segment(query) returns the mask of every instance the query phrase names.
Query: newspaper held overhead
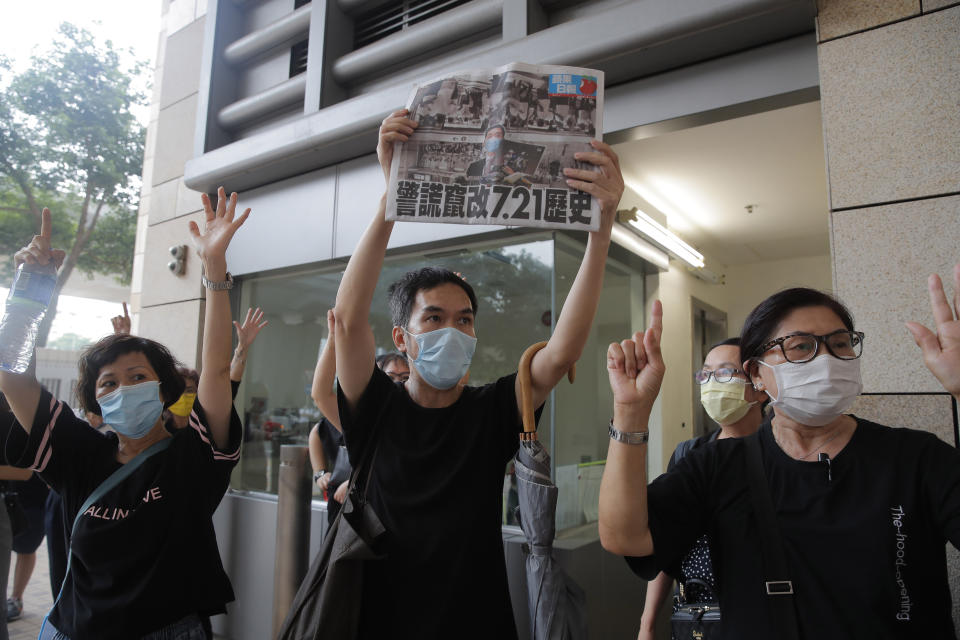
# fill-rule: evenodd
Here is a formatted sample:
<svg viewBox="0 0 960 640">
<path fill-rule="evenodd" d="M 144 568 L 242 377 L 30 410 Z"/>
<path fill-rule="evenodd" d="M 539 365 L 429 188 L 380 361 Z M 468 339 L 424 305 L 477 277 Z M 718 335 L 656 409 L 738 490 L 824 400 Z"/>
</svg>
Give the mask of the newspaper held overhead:
<svg viewBox="0 0 960 640">
<path fill-rule="evenodd" d="M 514 63 L 497 69 L 457 73 L 416 87 L 408 103 L 411 118 L 420 124 L 407 143 L 397 143 L 391 168 L 386 215 L 387 220 L 468 224 L 486 224 L 595 231 L 600 226 L 600 206 L 589 194 L 568 187 L 563 171 L 566 167 L 595 170 L 594 164 L 576 161 L 574 153 L 594 151 L 589 142 L 602 132 L 603 72 L 581 68 Z"/>
</svg>

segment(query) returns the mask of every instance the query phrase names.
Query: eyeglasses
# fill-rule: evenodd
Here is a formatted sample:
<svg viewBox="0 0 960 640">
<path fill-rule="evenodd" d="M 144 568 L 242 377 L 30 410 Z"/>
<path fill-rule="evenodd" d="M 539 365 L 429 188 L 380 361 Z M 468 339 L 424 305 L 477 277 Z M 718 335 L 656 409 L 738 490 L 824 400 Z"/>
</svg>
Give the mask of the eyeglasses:
<svg viewBox="0 0 960 640">
<path fill-rule="evenodd" d="M 694 374 L 694 379 L 697 384 L 701 385 L 705 384 L 710 380 L 711 376 L 719 383 L 727 383 L 734 379 L 740 382 L 746 383 L 744 375 L 740 369 L 734 368 L 722 368 L 715 370 L 701 369 Z"/>
<path fill-rule="evenodd" d="M 851 360 L 859 358 L 862 354 L 864 333 L 855 331 L 840 330 L 824 335 L 817 335 L 802 333 L 778 338 L 770 341 L 758 349 L 758 353 L 762 354 L 778 345 L 784 357 L 788 362 L 797 363 L 805 363 L 814 359 L 818 355 L 820 343 L 824 344 L 831 355 L 842 360 Z"/>
</svg>

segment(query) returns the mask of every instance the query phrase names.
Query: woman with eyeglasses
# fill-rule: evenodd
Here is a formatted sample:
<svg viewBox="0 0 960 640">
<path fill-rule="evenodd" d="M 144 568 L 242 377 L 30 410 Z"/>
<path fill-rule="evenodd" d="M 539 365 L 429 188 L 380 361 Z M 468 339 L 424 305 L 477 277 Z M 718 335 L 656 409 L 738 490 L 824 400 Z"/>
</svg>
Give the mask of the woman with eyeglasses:
<svg viewBox="0 0 960 640">
<path fill-rule="evenodd" d="M 761 303 L 746 319 L 741 335 L 742 367 L 754 387 L 770 396 L 773 413 L 752 437 L 724 440 L 691 451 L 674 469 L 646 486 L 646 426 L 665 371 L 659 347 L 663 310 L 657 302 L 650 330 L 608 348 L 608 372 L 615 397 L 610 446 L 600 494 L 599 535 L 606 550 L 631 557 L 647 577 L 676 565 L 697 538 L 706 532 L 719 585 L 723 638 L 954 638 L 944 542 L 960 545 L 960 451 L 927 432 L 882 426 L 847 414 L 861 390 L 860 369 L 864 335 L 856 331 L 849 310 L 827 294 L 803 288 L 778 292 Z M 960 337 L 960 322 L 938 312 L 938 336 L 916 327 L 928 366 L 944 381 L 960 377 Z M 769 495 L 772 526 L 763 527 L 763 495 L 751 491 L 751 460 L 758 460 L 757 476 Z M 937 354 L 929 337 L 940 340 Z M 776 572 L 778 554 L 783 566 Z"/>
<path fill-rule="evenodd" d="M 720 342 L 712 347 L 707 354 L 702 368 L 694 373 L 694 380 L 699 386 L 701 403 L 708 416 L 721 427 L 702 436 L 681 442 L 674 451 L 666 469 L 669 473 L 687 453 L 704 445 L 722 439 L 743 437 L 755 433 L 762 421 L 763 402 L 767 396 L 754 388 L 741 369 L 740 337 L 733 337 Z M 661 605 L 671 590 L 675 576 L 682 588 L 680 598 L 685 604 L 702 603 L 717 606 L 717 584 L 710 553 L 708 537 L 704 534 L 698 538 L 676 567 L 661 572 L 648 584 L 638 640 L 654 640 L 656 621 Z M 681 603 L 675 600 L 674 612 Z"/>
</svg>

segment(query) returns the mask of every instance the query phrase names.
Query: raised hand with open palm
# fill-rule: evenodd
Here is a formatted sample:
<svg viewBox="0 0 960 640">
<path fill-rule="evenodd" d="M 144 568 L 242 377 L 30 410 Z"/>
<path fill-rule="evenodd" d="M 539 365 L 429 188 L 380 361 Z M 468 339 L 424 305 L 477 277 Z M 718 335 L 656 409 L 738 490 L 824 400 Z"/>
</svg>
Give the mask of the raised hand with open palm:
<svg viewBox="0 0 960 640">
<path fill-rule="evenodd" d="M 912 322 L 905 323 L 922 352 L 924 363 L 949 393 L 960 401 L 960 262 L 953 269 L 954 291 L 953 301 L 948 300 L 940 277 L 934 273 L 928 277 L 928 287 L 930 300 L 936 326 L 936 333 L 920 323 Z"/>
</svg>

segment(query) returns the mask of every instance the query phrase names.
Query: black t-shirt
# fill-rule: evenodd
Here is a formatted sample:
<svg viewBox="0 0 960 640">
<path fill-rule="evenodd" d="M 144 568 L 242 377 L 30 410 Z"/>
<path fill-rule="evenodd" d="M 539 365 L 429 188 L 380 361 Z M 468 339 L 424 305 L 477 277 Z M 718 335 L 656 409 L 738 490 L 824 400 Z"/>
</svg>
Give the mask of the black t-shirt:
<svg viewBox="0 0 960 640">
<path fill-rule="evenodd" d="M 190 614 L 210 615 L 225 612 L 224 604 L 234 599 L 232 588 L 222 566 L 211 517 L 227 489 L 230 473 L 240 456 L 241 425 L 235 410 L 231 414 L 229 447 L 217 450 L 207 427 L 204 412 L 197 401 L 189 418 L 189 427 L 176 431 L 168 448 L 146 460 L 133 474 L 106 494 L 82 515 L 72 542 L 73 559 L 60 602 L 49 617 L 54 626 L 74 640 L 129 640 L 162 628 Z M 122 465 L 116 459 L 118 441 L 115 433 L 102 434 L 74 415 L 68 406 L 43 389 L 29 439 L 17 465 L 32 468 L 63 497 L 66 524 L 69 529 L 81 505 L 101 482 Z"/>
<path fill-rule="evenodd" d="M 344 446 L 345 443 L 343 434 L 326 418 L 322 418 L 317 425 L 317 431 L 323 450 L 327 465 L 324 471 L 332 472 L 336 464 L 339 451 L 339 447 Z"/>
<path fill-rule="evenodd" d="M 774 441 L 769 421 L 759 431 L 765 470 L 793 584 L 802 638 L 880 638 L 927 639 L 954 638 L 945 554 L 945 541 L 960 545 L 960 452 L 928 433 L 905 429 L 893 429 L 857 418 L 858 426 L 847 446 L 831 461 L 831 481 L 826 462 L 800 462 L 788 457 Z M 762 560 L 749 490 L 744 439 L 726 439 L 691 451 L 670 473 L 660 476 L 648 488 L 650 525 L 656 556 L 630 560 L 635 571 L 650 579 L 658 568 L 671 567 L 701 533 L 708 532 L 714 566 L 720 583 L 720 602 L 723 613 L 722 638 L 775 638 L 764 591 Z"/>
<path fill-rule="evenodd" d="M 506 464 L 517 451 L 520 426 L 515 393 L 515 373 L 483 387 L 465 387 L 458 401 L 446 408 L 423 408 L 412 401 L 402 385 L 394 383 L 377 367 L 352 416 L 338 386 L 340 414 L 351 462 L 356 466 L 370 444 L 379 441 L 368 497 L 387 531 L 386 561 L 371 564 L 364 576 L 363 611 L 361 615 L 361 637 L 379 639 L 413 633 L 420 639 L 477 637 L 502 639 L 517 638 L 508 589 L 501 532 L 503 483 Z"/>
</svg>

